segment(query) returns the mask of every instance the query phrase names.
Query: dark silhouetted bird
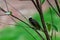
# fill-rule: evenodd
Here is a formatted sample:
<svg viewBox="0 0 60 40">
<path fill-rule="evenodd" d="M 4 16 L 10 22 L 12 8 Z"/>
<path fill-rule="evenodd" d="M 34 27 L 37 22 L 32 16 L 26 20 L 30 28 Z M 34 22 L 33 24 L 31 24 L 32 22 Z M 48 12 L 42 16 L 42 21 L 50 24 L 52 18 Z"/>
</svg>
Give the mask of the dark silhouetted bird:
<svg viewBox="0 0 60 40">
<path fill-rule="evenodd" d="M 41 27 L 38 22 L 30 17 L 29 20 L 30 24 L 34 26 L 35 29 L 40 30 Z"/>
</svg>

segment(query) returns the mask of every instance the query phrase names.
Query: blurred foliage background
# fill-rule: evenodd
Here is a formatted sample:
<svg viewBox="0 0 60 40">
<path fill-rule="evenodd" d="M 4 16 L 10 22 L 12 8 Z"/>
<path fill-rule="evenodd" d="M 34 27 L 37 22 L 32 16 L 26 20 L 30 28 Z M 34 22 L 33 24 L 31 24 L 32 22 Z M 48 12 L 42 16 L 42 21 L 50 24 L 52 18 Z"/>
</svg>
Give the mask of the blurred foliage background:
<svg viewBox="0 0 60 40">
<path fill-rule="evenodd" d="M 11 26 L 8 25 L 7 27 L 4 27 L 3 29 L 0 29 L 0 40 L 35 40 L 32 36 L 33 35 L 36 38 L 36 40 L 41 40 L 41 38 L 39 36 L 35 31 L 30 28 L 29 28 L 29 26 L 27 26 L 27 25 L 21 22 L 18 21 L 18 22 Z M 44 20 L 45 20 L 45 23 L 48 23 L 51 24 L 51 12 L 52 12 L 52 15 L 53 15 L 53 21 L 55 26 L 56 25 L 56 27 L 55 30 L 57 30 L 58 29 L 58 32 L 56 32 L 57 34 L 56 34 L 57 36 L 56 36 L 56 40 L 60 40 L 60 19 L 52 8 L 51 11 L 50 10 L 49 8 L 42 13 L 44 14 Z M 38 12 L 34 13 L 34 15 L 32 15 L 33 19 L 35 19 L 42 27 L 41 20 L 40 20 L 40 16 L 39 15 Z M 44 36 L 45 39 L 47 38 L 45 37 L 44 33 L 42 31 L 39 31 L 42 34 L 42 36 Z M 55 35 L 53 36 L 53 40 L 55 40 Z M 44 4 L 44 1 L 42 0 Z M 25 20 L 25 22 L 28 22 Z M 30 34 L 30 33 L 32 33 Z M 33 34 L 31 35 L 31 34 Z M 51 27 L 51 26 L 50 26 Z M 28 30 L 28 31 L 27 31 Z"/>
</svg>

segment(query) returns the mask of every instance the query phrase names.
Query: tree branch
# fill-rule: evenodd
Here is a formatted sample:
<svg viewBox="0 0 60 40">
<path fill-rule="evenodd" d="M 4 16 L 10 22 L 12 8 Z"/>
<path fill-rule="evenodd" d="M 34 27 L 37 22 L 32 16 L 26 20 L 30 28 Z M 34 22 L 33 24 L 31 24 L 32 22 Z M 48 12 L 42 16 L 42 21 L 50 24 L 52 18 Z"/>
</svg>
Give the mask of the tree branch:
<svg viewBox="0 0 60 40">
<path fill-rule="evenodd" d="M 1 10 L 5 13 L 7 12 L 0 7 L 0 11 Z"/>
<path fill-rule="evenodd" d="M 6 1 L 8 5 L 9 5 L 13 8 L 21 15 L 27 20 L 27 18 L 18 10 L 9 3 Z"/>
<path fill-rule="evenodd" d="M 54 0 L 57 7 L 59 14 L 60 12 L 60 10 L 57 0 Z"/>
<path fill-rule="evenodd" d="M 45 25 L 44 17 L 43 18 L 42 7 L 41 7 L 41 4 L 40 4 L 40 6 L 38 7 L 38 5 L 36 5 L 33 0 L 31 0 L 35 6 L 39 13 L 41 21 L 44 29 L 44 33 L 45 33 L 47 40 L 50 40 L 50 38 L 46 28 L 46 25 Z M 40 2 L 40 3 L 42 3 Z M 37 0 L 38 1 L 38 0 Z"/>
<path fill-rule="evenodd" d="M 10 15 L 13 17 L 24 23 L 30 27 L 31 27 L 31 26 L 22 20 L 18 18 L 13 15 Z M 6 11 L 0 7 L 0 10 L 4 12 L 4 13 L 8 12 Z"/>
<path fill-rule="evenodd" d="M 56 13 L 60 18 L 60 15 L 55 9 L 49 1 L 50 0 L 47 0 L 48 3 Z"/>
</svg>

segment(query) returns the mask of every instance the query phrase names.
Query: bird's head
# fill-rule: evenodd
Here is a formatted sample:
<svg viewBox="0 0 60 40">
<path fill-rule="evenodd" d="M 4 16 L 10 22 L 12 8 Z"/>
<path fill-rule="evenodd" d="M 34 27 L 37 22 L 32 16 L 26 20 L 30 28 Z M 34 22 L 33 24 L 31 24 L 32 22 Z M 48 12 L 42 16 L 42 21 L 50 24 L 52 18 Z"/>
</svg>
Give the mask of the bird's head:
<svg viewBox="0 0 60 40">
<path fill-rule="evenodd" d="M 32 19 L 31 15 L 29 18 L 30 22 Z"/>
</svg>

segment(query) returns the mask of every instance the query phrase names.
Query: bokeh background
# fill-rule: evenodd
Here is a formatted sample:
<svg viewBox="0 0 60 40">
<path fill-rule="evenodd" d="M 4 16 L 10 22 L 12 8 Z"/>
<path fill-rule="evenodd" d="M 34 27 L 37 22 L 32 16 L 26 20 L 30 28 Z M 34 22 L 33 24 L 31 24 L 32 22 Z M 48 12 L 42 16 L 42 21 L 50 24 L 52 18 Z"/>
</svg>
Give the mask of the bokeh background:
<svg viewBox="0 0 60 40">
<path fill-rule="evenodd" d="M 8 4 L 8 8 L 9 10 L 12 11 L 13 15 L 15 15 L 17 17 L 25 21 L 25 19 L 23 18 L 23 16 L 20 15 L 14 8 L 16 8 L 18 11 L 20 11 L 20 13 L 22 13 L 28 19 L 30 16 L 33 16 L 37 11 L 33 4 L 30 0 L 6 0 L 8 3 L 10 3 Z M 12 26 L 12 28 L 8 28 L 2 31 L 2 32 L 0 32 L 0 35 L 2 35 L 0 36 L 0 40 L 2 39 L 2 40 L 25 40 L 25 39 L 28 40 L 28 39 L 33 40 L 33 38 L 30 36 L 30 34 L 27 33 L 24 29 L 21 28 L 19 28 L 20 26 L 15 26 L 18 27 L 18 28 L 15 28 Z M 3 15 L 3 16 L 0 16 L 0 29 L 6 28 L 5 27 L 10 27 L 8 25 L 12 25 L 16 23 L 8 15 L 4 15 L 4 13 L 0 10 L 0 15 Z M 45 3 L 42 5 L 42 10 L 43 10 L 43 12 L 46 11 L 49 8 L 49 5 L 48 5 L 47 1 L 45 1 Z M 7 11 L 7 8 L 5 3 L 4 0 L 0 0 L 0 7 L 2 7 L 5 10 Z M 35 32 L 30 29 L 30 30 L 27 28 L 30 32 L 33 32 L 32 34 L 34 34 L 34 37 L 37 38 L 37 40 L 40 40 L 40 38 L 37 36 L 37 34 L 35 34 Z M 60 40 L 59 38 L 60 38 L 60 32 L 57 32 L 57 40 Z M 54 2 L 54 0 L 49 0 L 52 4 L 55 7 L 56 6 Z M 57 22 L 60 23 L 60 21 L 59 20 L 56 21 L 55 19 L 56 22 L 55 23 L 57 23 Z M 35 18 L 37 20 L 38 19 L 39 20 L 39 18 L 35 15 L 37 17 Z M 59 29 L 60 29 L 60 25 L 58 23 Z M 46 17 L 48 17 L 49 14 L 47 14 L 47 16 L 45 15 Z M 55 16 L 54 17 L 56 17 L 56 19 L 58 18 Z M 20 23 L 22 25 L 23 23 Z M 26 26 L 26 25 L 23 25 L 23 26 Z M 29 36 L 26 36 L 26 35 L 29 35 Z M 49 12 L 46 12 L 49 13 Z M 47 21 L 47 18 L 46 18 Z M 25 36 L 26 36 L 26 39 Z M 11 6 L 11 5 L 13 5 Z M 14 6 L 12 7 L 12 6 Z M 49 21 L 49 19 L 48 20 Z M 22 30 L 20 31 L 20 30 Z M 31 37 L 29 38 L 29 37 Z M 15 39 L 15 38 L 17 38 Z M 9 4 L 10 4 L 10 5 Z M 59 4 L 60 5 L 60 4 Z M 13 7 L 14 7 L 14 8 Z M 39 21 L 38 21 L 39 22 Z M 41 33 L 42 34 L 42 33 Z M 44 35 L 43 35 L 44 36 Z M 27 38 L 28 38 L 28 39 Z M 31 39 L 30 38 L 31 38 Z M 54 40 L 55 40 L 55 39 Z"/>
</svg>

